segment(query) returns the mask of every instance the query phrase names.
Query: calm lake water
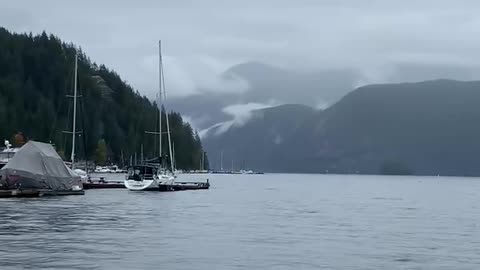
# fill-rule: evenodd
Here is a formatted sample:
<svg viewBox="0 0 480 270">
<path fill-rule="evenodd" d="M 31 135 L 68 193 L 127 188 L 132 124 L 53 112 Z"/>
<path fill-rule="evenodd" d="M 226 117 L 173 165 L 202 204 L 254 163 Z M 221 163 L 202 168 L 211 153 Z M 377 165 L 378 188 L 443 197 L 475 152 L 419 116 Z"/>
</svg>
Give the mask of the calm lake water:
<svg viewBox="0 0 480 270">
<path fill-rule="evenodd" d="M 121 190 L 90 190 L 83 196 L 25 199 L 0 199 L 0 269 L 238 269 L 480 269 L 480 179 L 470 178 L 350 176 L 266 174 L 262 175 L 209 175 L 212 186 L 211 190 L 168 193 L 147 192 L 137 193 Z"/>
</svg>

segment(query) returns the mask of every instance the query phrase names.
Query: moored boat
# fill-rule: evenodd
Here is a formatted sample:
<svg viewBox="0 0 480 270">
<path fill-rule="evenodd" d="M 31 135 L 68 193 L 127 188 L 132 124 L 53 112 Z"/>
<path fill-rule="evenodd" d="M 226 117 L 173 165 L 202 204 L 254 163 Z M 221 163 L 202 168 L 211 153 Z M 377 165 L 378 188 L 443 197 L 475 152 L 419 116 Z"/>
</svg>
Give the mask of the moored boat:
<svg viewBox="0 0 480 270">
<path fill-rule="evenodd" d="M 52 145 L 45 143 L 29 141 L 17 151 L 15 155 L 0 171 L 0 188 L 1 192 L 0 196 L 32 196 L 55 195 L 83 195 L 84 191 L 80 177 L 67 167 Z"/>
<path fill-rule="evenodd" d="M 175 165 L 174 148 L 172 141 L 169 122 L 169 115 L 164 103 L 166 96 L 161 49 L 161 43 L 159 40 L 159 84 L 158 103 L 159 123 L 158 122 L 159 132 L 146 132 L 146 133 L 158 135 L 159 141 L 159 156 L 158 160 L 150 160 L 141 165 L 136 165 L 128 167 L 127 172 L 127 178 L 125 181 L 125 187 L 132 191 L 145 191 L 149 190 L 164 191 L 170 191 L 194 189 L 208 189 L 210 185 L 208 181 L 204 182 L 188 182 L 176 183 L 176 178 L 177 178 Z M 166 132 L 168 143 L 168 155 L 163 155 L 162 141 L 163 137 L 162 126 L 162 109 L 165 109 L 166 128 Z M 168 165 L 163 164 L 169 159 Z M 155 163 L 150 163 L 148 162 L 155 161 Z"/>
<path fill-rule="evenodd" d="M 158 163 L 154 164 L 147 163 L 140 165 L 129 166 L 127 169 L 127 178 L 125 181 L 125 187 L 132 191 L 162 190 L 165 185 L 169 185 L 174 182 L 176 177 L 175 173 L 173 153 L 172 146 L 168 112 L 165 107 L 164 100 L 166 100 L 166 95 L 163 71 L 163 67 L 161 51 L 161 43 L 159 40 L 159 91 L 158 96 L 159 100 L 158 104 L 159 122 L 159 132 L 145 132 L 159 136 L 159 154 Z M 166 127 L 166 132 L 167 136 L 170 165 L 168 169 L 163 163 L 166 159 L 162 147 L 163 136 L 162 127 L 162 108 L 165 109 Z"/>
<path fill-rule="evenodd" d="M 158 171 L 158 167 L 149 165 L 134 165 L 127 168 L 127 177 L 124 183 L 126 188 L 133 191 L 158 191 L 160 182 L 162 181 L 159 175 Z"/>
</svg>

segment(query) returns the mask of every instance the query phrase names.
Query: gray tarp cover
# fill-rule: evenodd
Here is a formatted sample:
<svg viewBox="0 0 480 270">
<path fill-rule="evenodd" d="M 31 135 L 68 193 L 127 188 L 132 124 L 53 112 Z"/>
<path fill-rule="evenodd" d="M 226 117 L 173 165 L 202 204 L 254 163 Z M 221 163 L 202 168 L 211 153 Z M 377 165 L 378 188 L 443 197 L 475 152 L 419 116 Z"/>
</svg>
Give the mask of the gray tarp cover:
<svg viewBox="0 0 480 270">
<path fill-rule="evenodd" d="M 29 141 L 23 146 L 21 148 L 15 155 L 0 171 L 0 174 L 4 180 L 7 175 L 17 175 L 20 177 L 38 180 L 44 187 L 54 190 L 71 190 L 73 185 L 81 186 L 81 182 L 80 177 L 67 167 L 52 145 L 44 143 L 32 141 Z"/>
</svg>

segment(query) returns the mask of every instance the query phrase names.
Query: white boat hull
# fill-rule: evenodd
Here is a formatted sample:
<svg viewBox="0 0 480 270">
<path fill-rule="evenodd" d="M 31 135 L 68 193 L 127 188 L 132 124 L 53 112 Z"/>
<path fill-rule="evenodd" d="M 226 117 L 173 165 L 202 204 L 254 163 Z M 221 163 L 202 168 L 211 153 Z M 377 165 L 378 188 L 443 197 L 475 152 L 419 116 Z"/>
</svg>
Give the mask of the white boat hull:
<svg viewBox="0 0 480 270">
<path fill-rule="evenodd" d="M 151 179 L 149 180 L 144 180 L 140 181 L 132 180 L 126 180 L 125 179 L 124 184 L 126 188 L 132 191 L 140 191 L 159 190 L 159 184 L 157 180 L 155 179 Z"/>
</svg>

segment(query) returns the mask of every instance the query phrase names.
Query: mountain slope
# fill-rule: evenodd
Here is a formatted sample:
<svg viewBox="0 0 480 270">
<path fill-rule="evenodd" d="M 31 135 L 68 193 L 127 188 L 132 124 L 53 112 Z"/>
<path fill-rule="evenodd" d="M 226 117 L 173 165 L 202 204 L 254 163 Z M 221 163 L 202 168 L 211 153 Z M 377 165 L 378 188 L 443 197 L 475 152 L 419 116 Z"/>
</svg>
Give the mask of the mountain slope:
<svg viewBox="0 0 480 270">
<path fill-rule="evenodd" d="M 269 104 L 273 101 L 277 104 L 302 104 L 313 107 L 322 107 L 334 103 L 347 93 L 360 78 L 360 75 L 351 70 L 320 70 L 309 72 L 302 72 L 290 69 L 271 66 L 257 62 L 248 62 L 233 66 L 220 75 L 222 81 L 235 78 L 245 81 L 249 88 L 241 92 L 216 92 L 203 89 L 200 94 L 169 100 L 172 107 L 193 118 L 197 127 L 203 129 L 220 122 L 230 120 L 232 116 L 225 113 L 223 109 L 229 105 L 253 103 Z"/>
<path fill-rule="evenodd" d="M 292 130 L 287 138 L 281 145 L 267 144 L 261 151 L 268 153 L 269 157 L 275 157 L 276 163 L 265 163 L 264 156 L 258 161 L 256 169 L 280 172 L 320 172 L 341 173 L 361 173 L 368 174 L 379 173 L 386 164 L 396 164 L 400 167 L 404 167 L 416 174 L 443 175 L 480 175 L 479 157 L 480 149 L 480 82 L 465 82 L 445 80 L 438 80 L 418 83 L 410 83 L 364 86 L 350 93 L 333 106 L 323 111 L 314 111 L 311 115 L 290 119 Z M 263 122 L 261 126 L 254 127 L 246 125 L 242 127 L 232 128 L 226 134 L 236 133 L 241 134 L 256 134 L 258 137 L 250 137 L 251 142 L 262 142 L 262 137 L 271 126 L 275 126 L 274 122 L 283 119 L 280 115 L 275 115 L 275 120 Z M 211 146 L 224 139 L 219 136 L 205 139 L 210 152 L 220 150 Z M 257 154 L 254 150 L 238 158 L 246 158 Z M 234 149 L 244 149 L 245 145 L 238 143 Z"/>
<path fill-rule="evenodd" d="M 318 158 L 326 157 L 335 159 L 324 165 L 326 169 L 342 172 L 348 170 L 369 173 L 376 173 L 383 162 L 394 161 L 405 164 L 418 174 L 472 175 L 480 172 L 476 165 L 476 160 L 480 150 L 480 127 L 476 124 L 480 119 L 480 82 L 464 82 L 444 80 L 437 80 L 427 82 L 368 86 L 357 89 L 325 112 L 327 120 L 323 124 L 315 123 L 311 125 L 317 129 L 310 133 L 309 142 L 317 142 L 313 151 Z"/>
<path fill-rule="evenodd" d="M 317 112 L 310 107 L 303 105 L 298 105 L 288 104 L 270 108 L 255 110 L 251 113 L 250 119 L 245 123 L 238 124 L 233 122 L 230 127 L 225 131 L 223 126 L 218 126 L 209 130 L 204 136 L 203 142 L 209 154 L 211 164 L 213 168 L 220 169 L 221 165 L 221 156 L 223 151 L 223 169 L 230 169 L 232 160 L 234 163 L 234 169 L 259 169 L 271 171 L 275 171 L 277 162 L 273 150 L 282 148 L 285 142 L 292 141 L 296 130 L 300 127 Z"/>
</svg>

